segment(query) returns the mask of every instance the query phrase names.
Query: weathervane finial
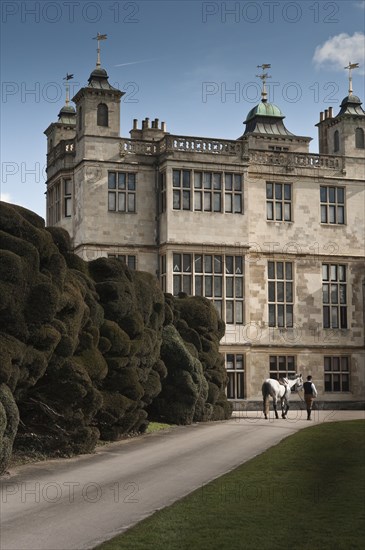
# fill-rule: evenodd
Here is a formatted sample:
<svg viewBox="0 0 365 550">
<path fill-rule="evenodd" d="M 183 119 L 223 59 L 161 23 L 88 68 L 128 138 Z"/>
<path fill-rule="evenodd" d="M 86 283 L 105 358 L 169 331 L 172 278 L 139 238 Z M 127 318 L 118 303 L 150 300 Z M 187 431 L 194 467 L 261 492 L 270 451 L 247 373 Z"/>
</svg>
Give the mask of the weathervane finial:
<svg viewBox="0 0 365 550">
<path fill-rule="evenodd" d="M 70 100 L 69 99 L 69 85 L 68 81 L 74 78 L 74 76 L 75 75 L 66 73 L 66 76 L 62 79 L 66 81 L 66 98 L 65 103 L 67 107 L 68 105 Z"/>
<path fill-rule="evenodd" d="M 265 70 L 271 68 L 271 64 L 264 64 L 257 66 L 257 68 L 261 68 L 263 72 L 259 75 L 255 75 L 262 80 L 263 85 L 261 94 L 262 98 L 262 102 L 265 103 L 267 100 L 266 82 L 266 78 L 267 79 L 272 77 L 265 73 Z"/>
<path fill-rule="evenodd" d="M 358 68 L 359 68 L 359 63 L 351 63 L 349 60 L 349 65 L 343 68 L 346 69 L 349 71 L 349 94 L 350 96 L 353 92 L 352 83 L 352 70 Z"/>
<path fill-rule="evenodd" d="M 98 32 L 96 37 L 92 38 L 96 40 L 97 40 L 97 58 L 96 67 L 100 67 L 101 66 L 100 57 L 100 41 L 108 39 L 107 38 L 107 34 L 101 34 Z"/>
</svg>

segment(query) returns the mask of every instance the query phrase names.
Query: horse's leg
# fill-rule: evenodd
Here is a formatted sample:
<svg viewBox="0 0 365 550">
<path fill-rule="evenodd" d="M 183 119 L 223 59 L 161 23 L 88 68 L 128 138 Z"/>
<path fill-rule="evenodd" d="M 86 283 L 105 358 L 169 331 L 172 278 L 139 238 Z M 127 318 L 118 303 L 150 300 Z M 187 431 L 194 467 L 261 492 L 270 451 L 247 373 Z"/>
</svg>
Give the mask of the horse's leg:
<svg viewBox="0 0 365 550">
<path fill-rule="evenodd" d="M 273 397 L 273 405 L 276 419 L 278 419 L 279 418 L 277 410 L 277 398 L 275 397 Z"/>
<path fill-rule="evenodd" d="M 288 404 L 286 403 L 284 399 L 282 399 L 281 402 L 282 414 L 282 418 L 285 419 L 286 417 L 287 412 L 289 408 Z"/>
<path fill-rule="evenodd" d="M 263 403 L 263 411 L 265 419 L 268 419 L 269 409 L 269 396 L 268 394 L 264 396 Z"/>
</svg>

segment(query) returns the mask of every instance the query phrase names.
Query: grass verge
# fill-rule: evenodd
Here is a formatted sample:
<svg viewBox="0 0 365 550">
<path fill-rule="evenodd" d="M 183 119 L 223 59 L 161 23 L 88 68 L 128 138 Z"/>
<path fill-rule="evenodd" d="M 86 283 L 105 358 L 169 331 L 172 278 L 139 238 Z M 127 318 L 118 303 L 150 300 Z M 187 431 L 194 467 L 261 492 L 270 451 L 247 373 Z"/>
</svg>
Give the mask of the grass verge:
<svg viewBox="0 0 365 550">
<path fill-rule="evenodd" d="M 300 431 L 241 467 L 205 486 L 168 508 L 161 510 L 120 536 L 99 546 L 98 550 L 154 550 L 160 548 L 167 550 L 271 550 L 275 548 L 294 548 L 304 550 L 355 550 L 363 548 L 365 533 L 365 421 L 354 421 L 323 424 Z"/>
</svg>

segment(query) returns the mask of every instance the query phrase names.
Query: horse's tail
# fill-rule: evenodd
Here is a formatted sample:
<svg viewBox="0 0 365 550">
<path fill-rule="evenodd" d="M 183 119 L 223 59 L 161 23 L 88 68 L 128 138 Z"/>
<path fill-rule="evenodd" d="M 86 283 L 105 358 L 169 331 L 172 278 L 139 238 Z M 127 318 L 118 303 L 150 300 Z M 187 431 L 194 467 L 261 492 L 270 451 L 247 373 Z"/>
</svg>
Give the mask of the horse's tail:
<svg viewBox="0 0 365 550">
<path fill-rule="evenodd" d="M 267 382 L 264 382 L 262 386 L 263 404 L 263 412 L 265 416 L 266 419 L 269 414 L 269 399 L 270 395 L 269 390 L 269 384 L 268 386 Z"/>
</svg>

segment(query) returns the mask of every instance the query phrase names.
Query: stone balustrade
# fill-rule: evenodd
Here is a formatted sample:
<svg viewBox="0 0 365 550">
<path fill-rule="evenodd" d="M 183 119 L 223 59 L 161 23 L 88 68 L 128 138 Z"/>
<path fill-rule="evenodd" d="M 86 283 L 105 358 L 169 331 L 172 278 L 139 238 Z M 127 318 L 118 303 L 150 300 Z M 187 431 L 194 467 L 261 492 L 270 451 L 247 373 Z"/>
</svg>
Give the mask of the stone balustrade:
<svg viewBox="0 0 365 550">
<path fill-rule="evenodd" d="M 252 163 L 296 168 L 303 167 L 337 170 L 343 170 L 343 164 L 342 157 L 327 155 L 321 155 L 309 153 L 284 152 L 276 153 L 258 150 L 250 151 L 250 162 Z"/>
</svg>

